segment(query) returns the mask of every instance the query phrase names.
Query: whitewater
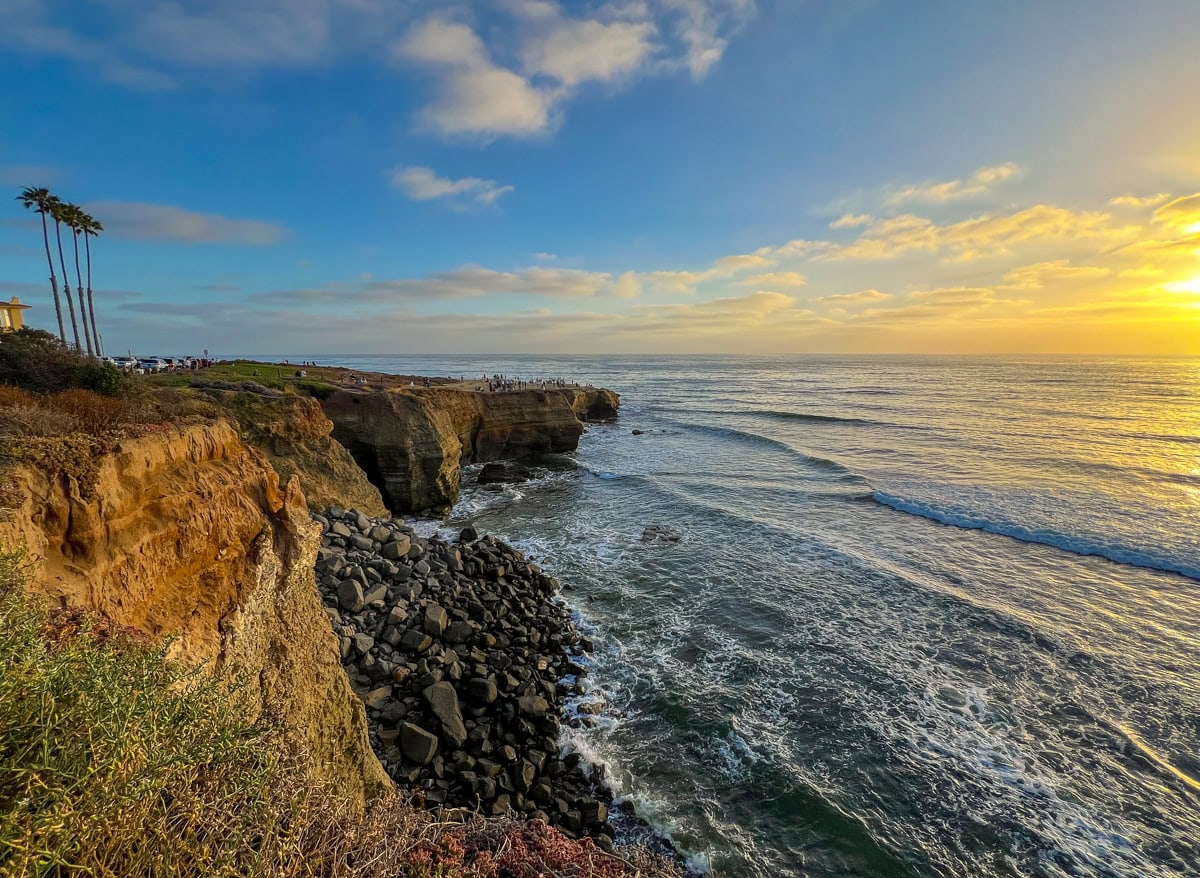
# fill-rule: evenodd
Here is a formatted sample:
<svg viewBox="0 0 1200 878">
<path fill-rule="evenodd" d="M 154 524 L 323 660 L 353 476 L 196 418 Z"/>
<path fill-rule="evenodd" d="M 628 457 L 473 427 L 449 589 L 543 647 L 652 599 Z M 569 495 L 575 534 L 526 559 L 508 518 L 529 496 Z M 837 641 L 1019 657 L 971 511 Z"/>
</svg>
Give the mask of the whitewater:
<svg viewBox="0 0 1200 878">
<path fill-rule="evenodd" d="M 516 542 L 571 588 L 564 594 L 598 644 L 591 675 L 599 714 L 584 714 L 569 743 L 605 765 L 614 791 L 697 863 L 726 876 L 1195 876 L 1200 868 L 1200 360 L 1097 358 L 718 357 L 366 357 L 312 358 L 365 369 L 434 375 L 489 374 L 580 379 L 621 392 L 621 420 L 590 427 L 576 453 L 542 460 L 529 484 L 500 489 L 469 484 L 444 528 L 471 524 Z M 672 528 L 678 542 L 643 536 L 653 526 Z"/>
</svg>

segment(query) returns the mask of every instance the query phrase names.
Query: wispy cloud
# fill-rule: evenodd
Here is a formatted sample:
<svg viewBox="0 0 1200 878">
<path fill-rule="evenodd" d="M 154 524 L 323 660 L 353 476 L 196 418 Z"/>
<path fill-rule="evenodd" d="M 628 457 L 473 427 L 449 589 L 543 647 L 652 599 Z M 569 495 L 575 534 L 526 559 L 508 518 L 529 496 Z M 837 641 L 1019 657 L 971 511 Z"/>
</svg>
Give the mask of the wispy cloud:
<svg viewBox="0 0 1200 878">
<path fill-rule="evenodd" d="M 473 177 L 460 178 L 456 180 L 440 176 L 430 168 L 421 166 L 397 167 L 391 174 L 392 185 L 404 192 L 409 198 L 420 201 L 445 200 L 457 205 L 470 204 L 492 207 L 501 196 L 514 191 L 513 185 L 500 185 L 496 181 Z"/>
<path fill-rule="evenodd" d="M 894 206 L 908 202 L 938 204 L 981 196 L 988 193 L 998 185 L 1021 174 L 1023 169 L 1020 165 L 1010 162 L 999 165 L 978 168 L 969 178 L 944 181 L 929 180 L 922 183 L 886 188 L 884 196 L 885 205 Z"/>
<path fill-rule="evenodd" d="M 1156 207 L 1162 204 L 1172 197 L 1166 193 L 1159 193 L 1148 196 L 1139 196 L 1131 195 L 1119 196 L 1111 199 L 1109 204 L 1113 206 L 1122 207 L 1142 208 L 1147 207 Z"/>
<path fill-rule="evenodd" d="M 193 244 L 208 244 L 225 243 L 264 246 L 276 243 L 288 235 L 288 230 L 282 226 L 265 221 L 229 218 L 219 214 L 198 212 L 177 206 L 115 201 L 96 201 L 84 205 L 88 212 L 104 223 L 106 230 L 114 236 L 146 241 L 162 241 Z"/>
<path fill-rule="evenodd" d="M 746 286 L 751 286 L 762 289 L 783 288 L 794 288 L 804 286 L 807 282 L 805 277 L 798 272 L 771 272 L 756 274 L 738 281 L 739 285 Z"/>
<path fill-rule="evenodd" d="M 885 301 L 893 298 L 892 294 L 874 289 L 867 289 L 854 292 L 829 295 L 817 298 L 816 302 L 833 304 L 839 306 L 871 303 Z"/>
<path fill-rule="evenodd" d="M 1023 266 L 1008 272 L 1004 277 L 1004 283 L 1017 288 L 1032 289 L 1040 289 L 1052 283 L 1075 280 L 1093 280 L 1106 277 L 1112 273 L 1111 269 L 1101 266 L 1072 265 L 1069 259 L 1065 258 Z"/>
<path fill-rule="evenodd" d="M 16 164 L 0 166 L 0 185 L 9 186 L 39 186 L 54 185 L 64 177 L 61 169 L 45 166 Z"/>
</svg>

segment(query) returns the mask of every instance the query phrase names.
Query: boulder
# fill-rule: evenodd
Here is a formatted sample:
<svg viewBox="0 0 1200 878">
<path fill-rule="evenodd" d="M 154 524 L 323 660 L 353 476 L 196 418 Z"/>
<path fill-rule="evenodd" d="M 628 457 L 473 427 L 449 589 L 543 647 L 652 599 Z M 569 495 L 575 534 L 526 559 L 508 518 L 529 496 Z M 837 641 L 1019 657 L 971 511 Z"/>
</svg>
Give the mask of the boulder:
<svg viewBox="0 0 1200 878">
<path fill-rule="evenodd" d="M 399 739 L 401 751 L 407 759 L 420 765 L 426 765 L 433 759 L 438 747 L 438 738 L 424 729 L 410 722 L 405 722 L 400 726 Z"/>
<path fill-rule="evenodd" d="M 361 611 L 365 604 L 361 583 L 354 579 L 344 579 L 338 586 L 337 595 L 340 606 L 349 612 L 356 613 Z"/>
<path fill-rule="evenodd" d="M 445 609 L 441 606 L 437 604 L 431 604 L 425 610 L 423 627 L 426 633 L 432 636 L 437 637 L 441 636 L 446 630 L 448 623 L 448 617 Z"/>
<path fill-rule="evenodd" d="M 528 716 L 539 717 L 546 715 L 549 709 L 549 705 L 546 699 L 540 696 L 534 695 L 525 695 L 518 699 L 518 706 L 521 713 Z"/>
<path fill-rule="evenodd" d="M 442 733 L 456 747 L 461 747 L 467 738 L 467 732 L 463 720 L 456 691 L 448 682 L 437 682 L 422 690 L 422 695 L 429 705 L 432 712 L 441 724 Z"/>
</svg>

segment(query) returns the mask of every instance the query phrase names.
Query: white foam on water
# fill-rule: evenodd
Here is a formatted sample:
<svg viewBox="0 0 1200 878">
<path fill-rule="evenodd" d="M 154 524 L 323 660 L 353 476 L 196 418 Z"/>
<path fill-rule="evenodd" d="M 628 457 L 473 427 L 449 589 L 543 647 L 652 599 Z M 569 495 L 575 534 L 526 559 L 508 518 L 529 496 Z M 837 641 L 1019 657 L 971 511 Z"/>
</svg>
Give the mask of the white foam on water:
<svg viewBox="0 0 1200 878">
<path fill-rule="evenodd" d="M 1200 581 L 1200 565 L 1195 558 L 1181 557 L 1113 543 L 1105 543 L 1092 538 L 1022 525 L 1002 518 L 973 513 L 952 506 L 921 502 L 897 496 L 881 491 L 875 491 L 871 497 L 876 502 L 902 512 L 932 520 L 947 525 L 974 530 L 981 530 L 1023 541 L 1052 546 L 1078 555 L 1103 557 L 1113 562 L 1181 574 Z"/>
</svg>

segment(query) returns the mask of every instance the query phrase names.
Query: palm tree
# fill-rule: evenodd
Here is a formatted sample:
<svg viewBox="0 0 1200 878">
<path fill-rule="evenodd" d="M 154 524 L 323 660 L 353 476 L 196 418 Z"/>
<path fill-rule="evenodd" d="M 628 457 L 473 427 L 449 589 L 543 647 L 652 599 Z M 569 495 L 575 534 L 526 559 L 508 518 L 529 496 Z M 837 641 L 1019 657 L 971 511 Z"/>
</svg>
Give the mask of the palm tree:
<svg viewBox="0 0 1200 878">
<path fill-rule="evenodd" d="M 103 225 L 93 217 L 85 214 L 86 220 L 84 227 L 84 233 L 87 273 L 87 295 L 92 327 L 92 334 L 95 342 L 98 355 L 103 356 L 101 341 L 96 326 L 91 277 L 90 237 L 97 236 L 103 229 Z"/>
<path fill-rule="evenodd" d="M 80 315 L 83 325 L 85 345 L 89 356 L 93 355 L 93 344 L 89 329 L 88 312 L 83 285 L 82 273 L 80 265 L 78 241 L 82 231 L 86 215 L 78 205 L 71 203 L 64 205 L 64 221 L 73 231 L 74 258 L 77 281 L 76 293 L 78 298 L 80 309 Z"/>
<path fill-rule="evenodd" d="M 59 293 L 48 238 L 48 228 L 46 220 L 46 216 L 50 209 L 50 201 L 52 197 L 47 188 L 26 187 L 16 199 L 22 202 L 24 207 L 34 209 L 41 217 L 42 221 L 45 250 L 50 272 L 50 279 L 61 341 L 65 345 L 66 339 Z"/>
<path fill-rule="evenodd" d="M 69 285 L 69 276 L 67 272 L 61 239 L 61 224 L 67 220 L 67 206 L 56 196 L 50 196 L 49 203 L 51 216 L 56 224 L 56 236 L 64 283 L 64 288 L 75 341 L 75 349 L 81 352 L 81 348 L 77 323 Z"/>
</svg>

